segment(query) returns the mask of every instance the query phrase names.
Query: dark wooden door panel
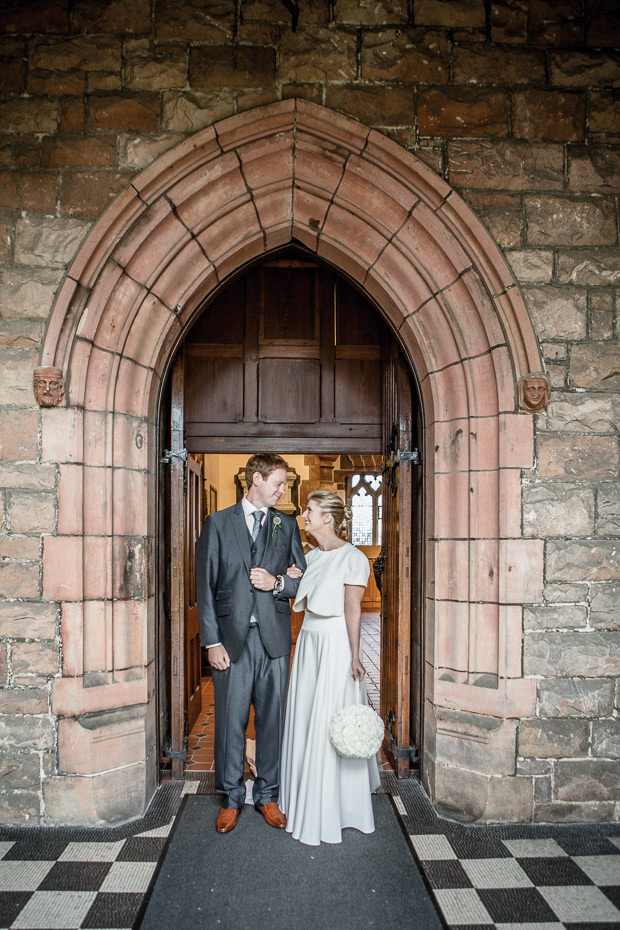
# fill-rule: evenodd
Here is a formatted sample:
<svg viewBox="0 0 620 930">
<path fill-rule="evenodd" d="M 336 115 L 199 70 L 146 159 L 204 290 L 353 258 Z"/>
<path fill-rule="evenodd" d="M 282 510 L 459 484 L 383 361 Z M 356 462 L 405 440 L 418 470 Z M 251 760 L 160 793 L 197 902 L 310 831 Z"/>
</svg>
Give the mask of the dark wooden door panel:
<svg viewBox="0 0 620 930">
<path fill-rule="evenodd" d="M 335 420 L 345 423 L 365 423 L 369 422 L 380 423 L 382 418 L 381 397 L 378 387 L 381 383 L 382 364 L 380 360 L 354 359 L 337 359 L 335 365 Z"/>
<path fill-rule="evenodd" d="M 382 418 L 381 381 L 381 353 L 388 331 L 375 310 L 351 285 L 311 259 L 290 256 L 267 261 L 222 292 L 205 310 L 189 334 L 186 345 L 186 421 L 189 449 L 208 452 L 221 451 L 221 442 L 239 423 L 262 446 L 273 438 L 289 441 L 291 427 L 303 429 L 300 434 L 308 444 L 295 451 L 319 451 L 325 448 L 325 424 L 334 425 L 330 449 L 335 451 L 377 452 L 377 446 L 368 447 L 368 426 L 378 427 Z"/>
<path fill-rule="evenodd" d="M 320 419 L 320 365 L 318 360 L 293 358 L 262 358 L 259 364 L 259 420 L 265 423 L 314 423 Z"/>
<path fill-rule="evenodd" d="M 242 422 L 244 413 L 243 396 L 243 387 L 244 365 L 243 358 L 213 358 L 199 352 L 187 353 L 186 364 L 186 417 L 189 422 Z"/>
</svg>

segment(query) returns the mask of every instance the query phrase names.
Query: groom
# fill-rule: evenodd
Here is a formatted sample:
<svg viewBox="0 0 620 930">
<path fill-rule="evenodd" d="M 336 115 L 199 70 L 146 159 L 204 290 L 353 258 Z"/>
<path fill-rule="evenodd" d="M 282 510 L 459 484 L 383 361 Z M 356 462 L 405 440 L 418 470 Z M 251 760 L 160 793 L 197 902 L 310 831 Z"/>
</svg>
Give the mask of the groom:
<svg viewBox="0 0 620 930">
<path fill-rule="evenodd" d="M 221 834 L 233 830 L 245 801 L 244 770 L 245 732 L 253 702 L 256 734 L 256 777 L 253 790 L 254 804 L 271 826 L 284 828 L 287 820 L 278 808 L 280 751 L 288 682 L 291 635 L 289 598 L 294 597 L 300 581 L 286 575 L 287 568 L 294 563 L 303 570 L 306 564 L 296 519 L 273 509 L 286 489 L 288 465 L 280 455 L 266 453 L 253 455 L 246 464 L 247 495 L 235 505 L 207 517 L 196 549 L 197 595 L 202 645 L 206 645 L 213 673 L 215 706 L 215 768 L 216 790 L 225 797 L 215 827 Z"/>
</svg>

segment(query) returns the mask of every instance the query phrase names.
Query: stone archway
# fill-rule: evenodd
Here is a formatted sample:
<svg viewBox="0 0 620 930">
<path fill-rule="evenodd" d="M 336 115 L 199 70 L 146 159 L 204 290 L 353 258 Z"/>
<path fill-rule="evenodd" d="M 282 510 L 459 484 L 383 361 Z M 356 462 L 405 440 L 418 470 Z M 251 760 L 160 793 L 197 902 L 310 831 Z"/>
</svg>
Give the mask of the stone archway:
<svg viewBox="0 0 620 930">
<path fill-rule="evenodd" d="M 520 538 L 521 470 L 533 462 L 532 417 L 517 411 L 519 378 L 542 367 L 536 338 L 512 275 L 497 246 L 466 204 L 429 168 L 387 138 L 342 115 L 305 101 L 286 100 L 224 120 L 171 150 L 135 179 L 99 220 L 72 263 L 49 322 L 40 364 L 62 367 L 67 379 L 66 406 L 43 410 L 43 446 L 60 464 L 58 532 L 44 541 L 43 596 L 62 603 L 63 677 L 53 684 L 52 708 L 58 719 L 59 771 L 43 783 L 50 818 L 86 822 L 139 814 L 156 785 L 153 639 L 155 604 L 153 585 L 154 496 L 156 457 L 154 434 L 160 386 L 175 348 L 200 305 L 234 271 L 269 250 L 296 239 L 356 281 L 382 309 L 409 354 L 419 382 L 425 413 L 427 504 L 426 579 L 426 783 L 435 803 L 475 819 L 530 819 L 532 780 L 516 777 L 514 745 L 517 718 L 534 712 L 534 683 L 521 677 L 521 603 L 538 600 L 542 583 L 543 542 Z"/>
</svg>

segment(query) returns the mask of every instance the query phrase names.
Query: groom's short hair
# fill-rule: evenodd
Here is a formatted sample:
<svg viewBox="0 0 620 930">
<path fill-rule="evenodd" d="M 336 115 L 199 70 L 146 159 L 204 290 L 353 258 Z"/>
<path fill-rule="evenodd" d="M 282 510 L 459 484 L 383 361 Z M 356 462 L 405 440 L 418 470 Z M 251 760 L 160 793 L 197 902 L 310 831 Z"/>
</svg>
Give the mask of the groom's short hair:
<svg viewBox="0 0 620 930">
<path fill-rule="evenodd" d="M 245 473 L 247 489 L 249 490 L 252 486 L 254 473 L 258 472 L 265 481 L 273 471 L 278 468 L 282 468 L 287 471 L 288 469 L 288 464 L 281 455 L 273 453 L 258 453 L 251 456 L 246 465 Z"/>
</svg>

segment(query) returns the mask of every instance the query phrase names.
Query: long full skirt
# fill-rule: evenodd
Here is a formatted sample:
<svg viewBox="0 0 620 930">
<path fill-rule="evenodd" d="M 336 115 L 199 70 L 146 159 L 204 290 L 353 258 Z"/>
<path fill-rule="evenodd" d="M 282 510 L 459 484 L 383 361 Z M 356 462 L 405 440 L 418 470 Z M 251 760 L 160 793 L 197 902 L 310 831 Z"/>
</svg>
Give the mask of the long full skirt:
<svg viewBox="0 0 620 930">
<path fill-rule="evenodd" d="M 356 687 L 351 675 L 351 652 L 344 617 L 319 617 L 307 611 L 296 645 L 289 688 L 282 752 L 280 806 L 287 817 L 287 830 L 295 838 L 308 845 L 318 845 L 322 842 L 338 843 L 342 841 L 342 829 L 350 827 L 371 834 L 375 828 L 370 794 L 379 787 L 380 781 L 376 757 L 366 760 L 345 759 L 339 756 L 329 740 L 328 729 L 334 712 L 356 702 Z M 366 691 L 362 682 L 360 700 L 366 703 Z"/>
</svg>

